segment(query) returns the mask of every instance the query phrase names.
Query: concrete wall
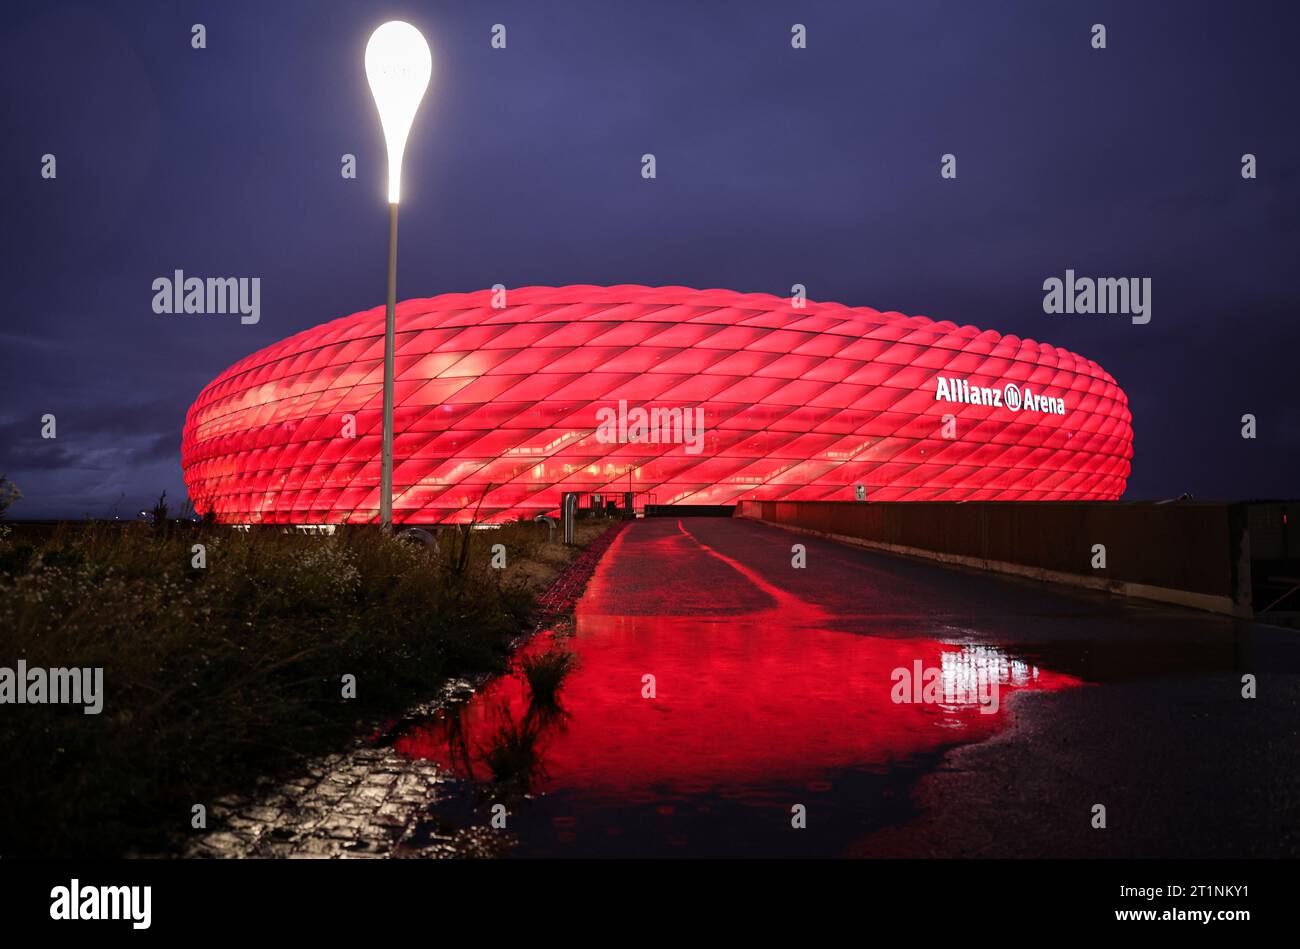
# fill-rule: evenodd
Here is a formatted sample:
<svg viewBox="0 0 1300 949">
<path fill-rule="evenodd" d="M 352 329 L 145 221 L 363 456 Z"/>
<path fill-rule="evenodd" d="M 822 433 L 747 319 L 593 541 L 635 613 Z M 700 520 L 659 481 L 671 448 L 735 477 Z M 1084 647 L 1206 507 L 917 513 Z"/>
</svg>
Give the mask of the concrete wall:
<svg viewBox="0 0 1300 949">
<path fill-rule="evenodd" d="M 741 501 L 737 515 L 893 552 L 1174 603 L 1247 617 L 1251 614 L 1250 556 L 1245 505 L 1205 503 L 1003 502 L 815 502 Z M 1106 569 L 1093 569 L 1093 545 L 1106 547 Z"/>
</svg>

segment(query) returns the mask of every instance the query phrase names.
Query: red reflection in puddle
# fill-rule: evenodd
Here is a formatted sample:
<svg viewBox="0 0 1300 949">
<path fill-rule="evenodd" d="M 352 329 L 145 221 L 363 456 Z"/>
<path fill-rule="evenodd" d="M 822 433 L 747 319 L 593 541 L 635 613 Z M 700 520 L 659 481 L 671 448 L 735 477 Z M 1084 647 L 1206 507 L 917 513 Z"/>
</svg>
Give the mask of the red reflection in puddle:
<svg viewBox="0 0 1300 949">
<path fill-rule="evenodd" d="M 812 782 L 844 768 L 885 768 L 892 762 L 954 744 L 982 740 L 1005 724 L 1007 696 L 1022 689 L 1052 690 L 1081 684 L 1079 679 L 1036 668 L 994 648 L 923 639 L 862 636 L 832 630 L 822 609 L 770 584 L 752 570 L 697 541 L 680 527 L 676 534 L 654 539 L 650 546 L 674 560 L 720 561 L 746 581 L 703 591 L 712 608 L 700 609 L 700 589 L 675 602 L 670 591 L 661 595 L 663 607 L 692 603 L 692 615 L 629 615 L 629 563 L 619 557 L 626 534 L 615 541 L 577 607 L 575 634 L 559 641 L 577 654 L 580 665 L 566 680 L 560 694 L 564 714 L 541 725 L 538 747 L 544 770 L 531 785 L 536 792 L 572 788 L 594 795 L 737 790 L 759 784 Z M 491 776 L 480 755 L 504 719 L 503 706 L 514 723 L 530 721 L 527 685 L 516 675 L 495 680 L 467 704 L 408 729 L 394 744 L 400 754 L 429 759 L 480 780 Z M 896 704 L 894 669 L 914 670 L 919 661 L 922 669 L 939 669 L 940 702 Z M 554 639 L 542 635 L 523 650 L 525 655 L 550 648 Z M 978 697 L 988 698 L 996 681 L 996 712 L 982 711 Z M 642 698 L 645 675 L 654 675 L 656 698 Z M 742 600 L 753 608 L 757 601 L 775 605 L 736 612 Z M 635 601 L 639 611 L 646 608 L 644 595 Z"/>
</svg>

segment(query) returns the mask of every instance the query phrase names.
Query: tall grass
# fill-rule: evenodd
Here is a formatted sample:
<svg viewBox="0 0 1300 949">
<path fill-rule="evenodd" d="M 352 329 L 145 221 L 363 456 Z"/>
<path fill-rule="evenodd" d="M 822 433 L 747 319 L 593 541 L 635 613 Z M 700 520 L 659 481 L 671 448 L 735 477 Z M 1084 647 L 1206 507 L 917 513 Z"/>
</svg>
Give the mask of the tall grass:
<svg viewBox="0 0 1300 949">
<path fill-rule="evenodd" d="M 559 691 L 565 679 L 577 667 L 577 658 L 574 653 L 560 646 L 554 646 L 544 653 L 524 656 L 519 663 L 520 669 L 529 686 L 534 702 L 542 705 L 553 706 L 558 704 Z"/>
<path fill-rule="evenodd" d="M 532 607 L 531 591 L 488 567 L 491 544 L 505 542 L 515 558 L 544 541 L 545 527 L 524 523 L 489 532 L 467 532 L 465 570 L 449 569 L 431 550 L 363 528 L 331 537 L 178 525 L 65 526 L 42 538 L 16 529 L 0 540 L 0 665 L 104 667 L 104 710 L 99 716 L 84 715 L 81 707 L 27 705 L 0 707 L 0 855 L 112 854 L 165 847 L 169 834 L 189 827 L 190 808 L 283 767 L 297 754 L 336 749 L 370 717 L 398 712 L 407 701 L 427 697 L 447 675 L 503 668 L 508 640 L 526 627 Z M 356 699 L 342 698 L 344 675 L 356 676 Z M 192 567 L 194 543 L 206 547 L 206 568 Z"/>
<path fill-rule="evenodd" d="M 540 747 L 541 723 L 535 716 L 527 715 L 521 720 L 515 720 L 508 705 L 502 705 L 499 710 L 497 727 L 479 754 L 488 767 L 496 784 L 512 791 L 527 792 L 535 780 L 545 776 Z"/>
</svg>

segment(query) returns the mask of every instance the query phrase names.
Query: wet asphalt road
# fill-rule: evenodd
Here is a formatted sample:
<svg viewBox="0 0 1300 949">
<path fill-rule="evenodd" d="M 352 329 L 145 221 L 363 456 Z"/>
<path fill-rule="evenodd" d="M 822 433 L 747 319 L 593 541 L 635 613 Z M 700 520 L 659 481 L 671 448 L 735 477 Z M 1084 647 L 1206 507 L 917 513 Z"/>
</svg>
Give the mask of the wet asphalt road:
<svg viewBox="0 0 1300 949">
<path fill-rule="evenodd" d="M 1300 632 L 1182 609 L 942 566 L 868 551 L 740 519 L 666 518 L 635 522 L 612 547 L 578 609 L 578 653 L 590 652 L 589 676 L 603 681 L 647 668 L 686 638 L 740 640 L 727 651 L 692 656 L 677 667 L 698 670 L 693 691 L 722 690 L 707 702 L 665 702 L 620 742 L 674 749 L 671 758 L 688 771 L 705 754 L 739 770 L 765 763 L 764 752 L 730 754 L 734 744 L 755 743 L 754 731 L 773 729 L 783 748 L 810 736 L 801 757 L 766 752 L 775 771 L 787 770 L 806 786 L 853 788 L 852 772 L 906 772 L 901 791 L 910 803 L 872 820 L 844 819 L 828 833 L 830 850 L 852 856 L 1205 856 L 1297 856 L 1300 846 Z M 976 715 L 900 722 L 903 708 L 880 705 L 876 693 L 900 658 L 937 647 L 1028 662 L 1043 678 L 1007 694 L 995 728 Z M 602 693 L 575 688 L 574 719 L 594 715 Z M 718 746 L 701 737 L 712 717 L 731 734 Z M 777 654 L 757 657 L 742 644 L 745 631 Z M 876 807 L 865 800 L 838 800 L 836 814 Z M 931 726 L 955 730 L 940 745 L 917 730 Z M 602 661 L 598 646 L 621 636 L 618 657 Z M 1241 677 L 1257 675 L 1258 698 L 1243 699 Z M 806 546 L 806 568 L 792 567 L 794 544 Z M 782 681 L 803 658 L 819 668 Z M 1092 827 L 1096 804 L 1106 806 L 1106 829 Z M 674 713 L 687 727 L 661 732 Z M 872 705 L 874 717 L 855 715 L 858 702 Z M 806 779 L 821 768 L 827 780 L 815 785 Z M 562 787 L 551 808 L 565 807 Z M 853 755 L 874 760 L 845 765 Z M 717 783 L 713 772 L 695 778 Z"/>
</svg>

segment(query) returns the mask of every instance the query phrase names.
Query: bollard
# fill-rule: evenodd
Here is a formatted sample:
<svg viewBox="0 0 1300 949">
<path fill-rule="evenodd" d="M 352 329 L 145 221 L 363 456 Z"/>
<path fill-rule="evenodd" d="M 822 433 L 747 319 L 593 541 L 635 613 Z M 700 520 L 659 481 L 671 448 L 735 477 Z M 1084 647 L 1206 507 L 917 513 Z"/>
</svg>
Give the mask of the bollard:
<svg viewBox="0 0 1300 949">
<path fill-rule="evenodd" d="M 545 522 L 549 528 L 548 543 L 555 544 L 557 526 L 554 518 L 543 514 L 539 514 L 534 518 L 535 522 Z"/>
<path fill-rule="evenodd" d="M 568 545 L 575 544 L 575 523 L 578 495 L 573 492 L 564 492 L 562 496 L 562 503 L 561 512 L 563 527 L 563 544 Z"/>
</svg>

